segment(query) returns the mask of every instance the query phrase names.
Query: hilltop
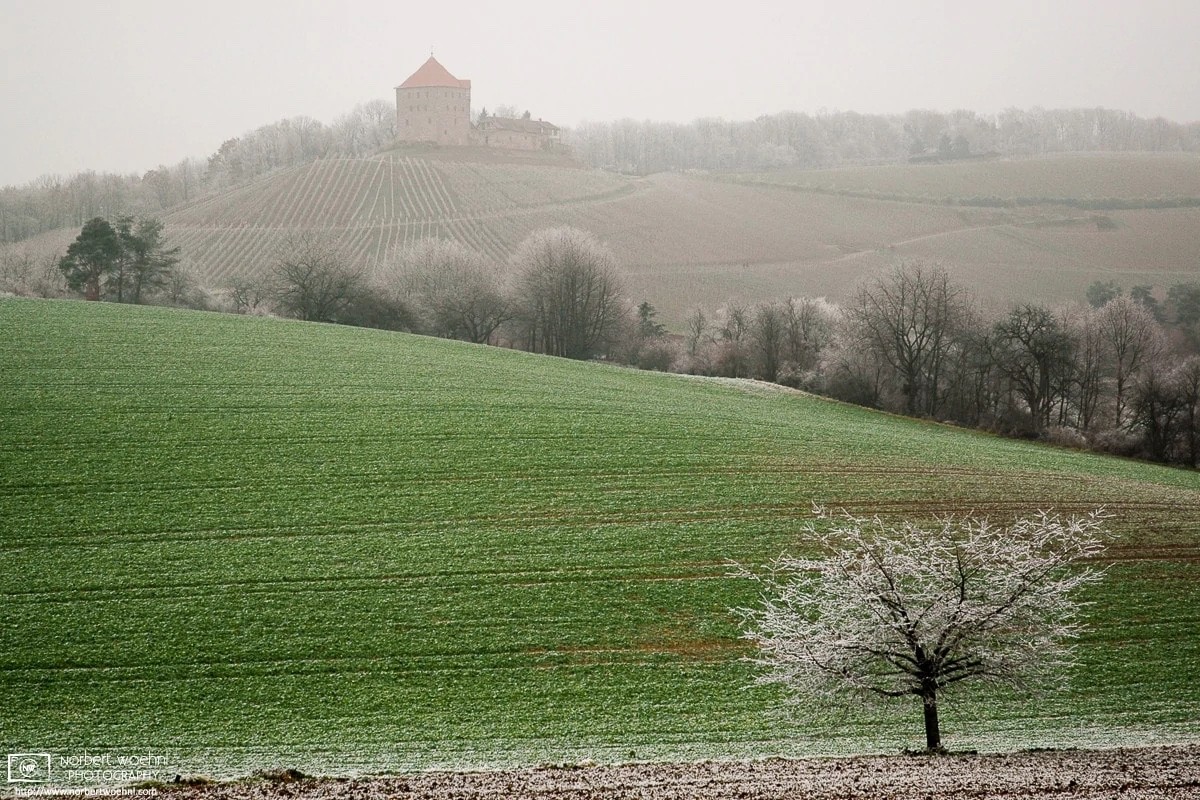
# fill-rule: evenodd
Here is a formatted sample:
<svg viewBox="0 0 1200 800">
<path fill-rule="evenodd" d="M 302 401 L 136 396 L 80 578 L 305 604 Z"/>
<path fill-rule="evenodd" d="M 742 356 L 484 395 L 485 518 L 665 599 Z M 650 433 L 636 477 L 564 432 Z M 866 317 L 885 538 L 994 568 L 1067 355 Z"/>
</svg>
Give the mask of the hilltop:
<svg viewBox="0 0 1200 800">
<path fill-rule="evenodd" d="M 914 741 L 912 711 L 794 723 L 775 715 L 777 698 L 765 688 L 746 689 L 751 673 L 730 607 L 753 602 L 754 587 L 730 575 L 730 560 L 754 565 L 807 546 L 803 528 L 814 500 L 866 514 L 917 516 L 971 512 L 1001 518 L 1048 507 L 1070 512 L 1106 505 L 1116 516 L 1108 577 L 1088 595 L 1087 624 L 1070 690 L 1032 704 L 1007 696 L 946 713 L 947 744 L 955 748 L 1124 745 L 1194 740 L 1200 692 L 1188 667 L 1200 658 L 1200 486 L 1196 473 L 1035 445 L 888 415 L 759 384 L 648 373 L 374 330 L 110 304 L 0 299 L 0 585 L 6 620 L 0 631 L 0 741 L 10 752 L 145 749 L 147 729 L 170 751 L 172 771 L 227 776 L 285 764 L 311 774 L 436 766 L 498 766 L 596 759 L 605 761 L 891 751 Z"/>
</svg>

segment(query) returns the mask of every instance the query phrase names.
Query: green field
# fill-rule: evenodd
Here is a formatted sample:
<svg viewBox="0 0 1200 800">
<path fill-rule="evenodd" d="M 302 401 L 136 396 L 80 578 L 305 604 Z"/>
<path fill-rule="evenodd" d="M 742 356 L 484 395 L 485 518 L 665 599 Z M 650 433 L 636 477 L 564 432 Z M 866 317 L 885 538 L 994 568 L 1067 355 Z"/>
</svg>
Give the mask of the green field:
<svg viewBox="0 0 1200 800">
<path fill-rule="evenodd" d="M 862 513 L 918 515 L 972 510 L 1001 519 L 1038 509 L 1081 510 L 1104 504 L 1117 514 L 1110 573 L 1090 597 L 1089 628 L 1070 690 L 1043 701 L 999 697 L 983 707 L 945 707 L 942 730 L 952 749 L 1195 741 L 1200 725 L 1200 475 L 1035 445 L 889 416 L 760 385 L 645 373 L 385 332 L 140 307 L 7 299 L 0 305 L 0 743 L 8 752 L 166 751 L 175 771 L 231 776 L 271 764 L 338 773 L 426 766 L 874 751 L 921 744 L 919 711 L 898 705 L 898 715 L 780 719 L 772 691 L 746 688 L 751 674 L 729 607 L 753 602 L 753 588 L 729 576 L 728 561 L 758 564 L 805 545 L 802 528 L 814 500 Z"/>
</svg>

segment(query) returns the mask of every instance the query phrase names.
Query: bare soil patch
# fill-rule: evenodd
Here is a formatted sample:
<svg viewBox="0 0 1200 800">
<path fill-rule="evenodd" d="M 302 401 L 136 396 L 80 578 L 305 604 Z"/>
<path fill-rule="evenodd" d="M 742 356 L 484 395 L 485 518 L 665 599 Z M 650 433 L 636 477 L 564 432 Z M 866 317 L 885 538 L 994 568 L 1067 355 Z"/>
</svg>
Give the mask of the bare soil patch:
<svg viewBox="0 0 1200 800">
<path fill-rule="evenodd" d="M 222 800 L 288 798 L 421 798 L 431 800 L 456 800 L 505 798 L 549 800 L 588 799 L 704 800 L 722 798 L 800 798 L 826 800 L 849 798 L 940 800 L 952 798 L 985 798 L 992 800 L 1047 797 L 1081 799 L 1200 798 L 1200 745 L 1099 751 L 1072 750 L 932 757 L 918 756 L 881 756 L 819 759 L 549 767 L 483 772 L 428 772 L 388 777 L 258 780 L 169 790 L 170 797 Z"/>
</svg>

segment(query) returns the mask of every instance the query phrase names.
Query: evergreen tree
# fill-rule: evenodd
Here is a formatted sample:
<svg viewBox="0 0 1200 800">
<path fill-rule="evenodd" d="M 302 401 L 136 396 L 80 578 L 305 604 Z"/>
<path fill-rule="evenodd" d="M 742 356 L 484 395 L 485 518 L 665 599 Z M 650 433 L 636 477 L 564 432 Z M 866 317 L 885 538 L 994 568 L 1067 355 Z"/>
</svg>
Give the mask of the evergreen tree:
<svg viewBox="0 0 1200 800">
<path fill-rule="evenodd" d="M 86 300 L 100 300 L 101 280 L 116 269 L 122 252 L 121 240 L 112 225 L 101 217 L 94 217 L 85 224 L 76 240 L 68 247 L 67 254 L 59 261 L 59 267 L 66 279 L 68 286 L 74 290 L 83 290 Z"/>
<path fill-rule="evenodd" d="M 143 293 L 162 289 L 167 285 L 171 272 L 179 260 L 180 248 L 174 247 L 168 248 L 162 236 L 163 224 L 160 220 L 152 218 L 134 219 L 130 217 L 122 217 L 116 227 L 122 248 L 120 267 L 122 290 L 118 292 L 118 302 L 124 302 L 123 285 L 128 280 L 129 301 L 136 304 L 141 302 Z"/>
</svg>

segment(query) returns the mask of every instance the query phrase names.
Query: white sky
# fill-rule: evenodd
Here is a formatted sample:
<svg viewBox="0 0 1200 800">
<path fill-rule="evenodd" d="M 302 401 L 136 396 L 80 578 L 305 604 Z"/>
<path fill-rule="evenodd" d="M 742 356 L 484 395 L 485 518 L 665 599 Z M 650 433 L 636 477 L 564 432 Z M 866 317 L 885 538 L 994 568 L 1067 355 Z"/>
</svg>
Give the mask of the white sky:
<svg viewBox="0 0 1200 800">
<path fill-rule="evenodd" d="M 472 79 L 474 107 L 510 104 L 562 125 L 627 117 L 686 122 L 705 115 L 743 120 L 778 111 L 850 110 L 868 113 L 924 108 L 992 113 L 1007 107 L 1106 107 L 1187 122 L 1200 120 L 1200 0 L 845 0 L 839 3 L 798 0 L 696 0 L 692 2 L 549 0 L 304 2 L 300 0 L 205 0 L 185 4 L 172 0 L 0 0 L 0 186 L 85 169 L 130 172 L 213 153 L 223 140 L 284 117 L 306 115 L 325 122 L 372 98 L 394 99 L 393 89 L 434 52 L 456 77 Z"/>
</svg>

